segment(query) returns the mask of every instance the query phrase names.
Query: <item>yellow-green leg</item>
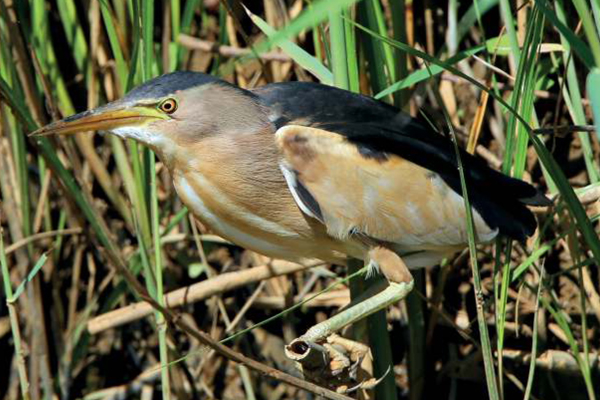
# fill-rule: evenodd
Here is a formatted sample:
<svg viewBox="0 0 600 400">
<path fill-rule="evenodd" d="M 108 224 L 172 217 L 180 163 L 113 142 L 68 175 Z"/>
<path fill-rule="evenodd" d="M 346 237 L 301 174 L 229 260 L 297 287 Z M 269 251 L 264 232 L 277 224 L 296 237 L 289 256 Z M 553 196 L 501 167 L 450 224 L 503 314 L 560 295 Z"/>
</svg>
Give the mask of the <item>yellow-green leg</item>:
<svg viewBox="0 0 600 400">
<path fill-rule="evenodd" d="M 311 377 L 333 383 L 334 387 L 338 390 L 345 387 L 345 383 L 355 378 L 360 360 L 346 361 L 342 362 L 337 352 L 339 347 L 334 346 L 330 339 L 338 331 L 349 325 L 354 323 L 405 298 L 413 290 L 414 282 L 412 276 L 399 256 L 384 247 L 372 247 L 368 253 L 369 270 L 381 271 L 388 280 L 388 286 L 379 292 L 342 311 L 338 314 L 310 328 L 306 333 L 292 341 L 285 349 L 287 356 L 301 364 L 307 379 Z"/>
</svg>

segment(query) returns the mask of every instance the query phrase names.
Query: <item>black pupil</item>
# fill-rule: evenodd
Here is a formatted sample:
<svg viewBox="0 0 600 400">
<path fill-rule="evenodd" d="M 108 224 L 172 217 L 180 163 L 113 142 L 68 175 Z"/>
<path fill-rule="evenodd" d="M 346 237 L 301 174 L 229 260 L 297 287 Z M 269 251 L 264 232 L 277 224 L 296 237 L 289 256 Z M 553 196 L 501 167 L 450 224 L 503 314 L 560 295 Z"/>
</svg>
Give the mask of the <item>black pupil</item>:
<svg viewBox="0 0 600 400">
<path fill-rule="evenodd" d="M 163 108 L 167 111 L 171 111 L 173 107 L 172 103 L 170 102 L 166 102 L 163 106 Z"/>
</svg>

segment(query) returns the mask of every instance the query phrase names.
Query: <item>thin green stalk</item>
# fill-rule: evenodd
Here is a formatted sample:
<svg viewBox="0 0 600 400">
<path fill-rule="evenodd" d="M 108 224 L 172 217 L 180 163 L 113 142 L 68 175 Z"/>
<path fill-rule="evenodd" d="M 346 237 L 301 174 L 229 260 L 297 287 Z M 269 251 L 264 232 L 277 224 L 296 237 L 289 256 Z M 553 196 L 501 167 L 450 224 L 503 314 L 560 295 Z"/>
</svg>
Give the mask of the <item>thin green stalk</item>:
<svg viewBox="0 0 600 400">
<path fill-rule="evenodd" d="M 593 383 L 589 357 L 590 351 L 588 336 L 587 334 L 582 334 L 583 350 L 583 355 L 581 368 L 583 369 L 586 387 L 589 399 L 594 400 L 596 399 L 595 390 Z M 577 275 L 580 293 L 579 295 L 580 299 L 580 306 L 582 311 L 581 328 L 581 332 L 588 332 L 586 299 L 587 297 L 583 282 L 583 275 L 582 270 L 583 266 L 578 267 L 578 275 Z M 575 260 L 579 260 L 578 256 Z"/>
<path fill-rule="evenodd" d="M 316 27 L 316 28 L 312 30 L 312 34 L 313 44 L 315 51 L 315 58 L 320 61 L 322 62 L 323 60 L 323 56 L 321 46 L 321 31 L 320 27 Z M 309 3 L 310 8 L 312 3 Z"/>
<path fill-rule="evenodd" d="M 582 334 L 583 354 L 581 358 L 580 368 L 584 377 L 589 399 L 594 400 L 596 399 L 595 392 L 591 378 L 592 375 L 590 367 L 589 356 L 589 343 L 587 334 Z M 579 295 L 581 311 L 581 330 L 583 333 L 588 332 L 587 325 L 587 294 L 583 282 L 582 265 L 577 270 L 577 277 L 579 289 Z M 572 225 L 569 230 L 569 240 L 572 258 L 576 264 L 580 264 L 582 253 L 578 241 L 576 231 Z"/>
<path fill-rule="evenodd" d="M 427 353 L 425 340 L 427 335 L 425 324 L 425 314 L 424 316 L 425 303 L 420 295 L 421 293 L 425 293 L 425 270 L 415 270 L 411 272 L 414 280 L 414 290 L 406 297 L 406 302 L 409 324 L 408 328 L 410 338 L 409 342 L 408 365 L 408 370 L 410 393 L 408 398 L 416 400 L 422 399 L 425 391 L 425 383 L 426 376 L 425 367 L 426 353 Z"/>
<path fill-rule="evenodd" d="M 71 49 L 70 53 L 73 54 L 75 62 L 79 71 L 80 72 L 85 74 L 87 69 L 86 64 L 88 61 L 88 49 L 83 30 L 79 21 L 74 0 L 58 0 L 57 3 L 59 13 L 68 42 Z"/>
<path fill-rule="evenodd" d="M 178 56 L 180 46 L 178 40 L 181 30 L 181 4 L 180 0 L 170 0 L 171 10 L 171 22 L 172 40 L 169 44 L 169 71 L 163 71 L 164 73 L 173 71 L 177 68 L 178 62 L 177 56 Z"/>
<path fill-rule="evenodd" d="M 142 1 L 142 5 L 141 9 L 142 17 L 141 25 L 142 31 L 142 41 L 143 45 L 142 48 L 143 52 L 142 61 L 143 81 L 148 80 L 153 75 L 152 71 L 154 55 L 154 48 L 153 50 L 154 43 L 153 39 L 154 19 L 154 1 Z"/>
<path fill-rule="evenodd" d="M 164 229 L 161 234 L 161 236 L 165 236 L 169 234 L 173 228 L 179 224 L 189 213 L 189 210 L 184 205 L 170 220 L 167 225 Z"/>
<path fill-rule="evenodd" d="M 519 59 L 515 87 L 512 94 L 511 105 L 518 110 L 521 116 L 528 121 L 535 120 L 535 115 L 533 106 L 536 77 L 535 69 L 537 57 L 538 45 L 541 39 L 544 18 L 536 7 L 527 23 L 527 33 Z M 507 240 L 505 248 L 497 245 L 496 250 L 500 254 L 504 249 L 505 259 L 502 268 L 502 277 L 500 292 L 496 294 L 496 313 L 499 393 L 501 398 L 504 398 L 504 387 L 503 383 L 504 371 L 503 353 L 505 336 L 505 328 L 509 286 L 511 282 L 511 262 L 512 242 Z M 512 113 L 508 119 L 507 129 L 506 148 L 504 157 L 503 172 L 521 179 L 524 170 L 528 151 L 529 137 L 527 129 Z M 496 273 L 493 279 L 497 279 Z"/>
<path fill-rule="evenodd" d="M 524 111 L 529 110 L 527 102 L 525 98 L 529 89 L 532 89 L 531 83 L 534 79 L 531 75 L 532 64 L 532 58 L 530 52 L 533 47 L 534 29 L 530 29 L 533 24 L 529 23 L 524 45 L 525 58 L 519 55 L 516 75 L 516 79 L 514 84 L 515 88 L 510 99 L 512 108 L 516 110 L 521 118 L 517 118 L 517 114 L 509 114 L 508 119 L 506 132 L 506 145 L 502 170 L 506 175 L 512 175 L 512 169 L 517 163 L 516 158 L 523 158 L 528 140 L 528 136 L 525 131 L 526 127 L 522 124 L 520 119 L 523 118 L 529 123 L 532 115 L 522 115 Z M 514 171 L 515 176 L 520 177 L 523 168 L 519 168 Z"/>
<path fill-rule="evenodd" d="M 390 75 L 386 74 L 387 67 L 385 62 L 386 58 L 386 54 L 384 48 L 384 41 L 370 35 L 365 35 L 362 31 L 359 35 L 364 51 L 370 78 L 370 84 L 374 93 L 379 93 L 389 86 L 389 79 Z M 371 30 L 378 33 L 378 35 L 383 36 L 380 31 L 377 18 L 376 5 L 374 0 L 368 0 L 358 3 L 357 8 L 357 17 L 361 24 L 367 27 Z M 390 98 L 383 98 L 382 100 L 390 102 Z M 355 21 L 348 20 L 351 24 Z"/>
<path fill-rule="evenodd" d="M 330 32 L 330 43 L 332 55 L 332 69 L 334 80 L 334 85 L 340 88 L 348 90 L 350 85 L 349 84 L 348 69 L 347 65 L 346 48 L 344 23 L 340 12 L 329 12 Z"/>
<path fill-rule="evenodd" d="M 393 36 L 395 40 L 402 42 L 407 42 L 406 21 L 406 7 L 405 0 L 398 0 L 396 1 L 390 2 L 390 6 L 392 17 Z M 394 49 L 393 56 L 395 63 L 396 75 L 395 80 L 400 81 L 406 78 L 408 74 L 407 56 L 406 53 L 398 49 Z M 393 95 L 394 99 L 394 105 L 402 109 L 408 106 L 408 103 L 410 99 L 410 93 L 407 91 L 400 91 Z"/>
<path fill-rule="evenodd" d="M 574 123 L 579 125 L 587 123 L 575 65 L 575 60 L 573 60 L 571 50 L 571 44 L 564 35 L 560 34 L 561 43 L 565 49 L 561 57 L 565 66 L 567 83 L 564 90 L 565 96 L 565 100 L 571 100 L 565 102 L 570 111 Z M 600 181 L 600 168 L 597 161 L 594 156 L 590 135 L 580 132 L 578 134 L 582 147 L 584 159 L 589 178 L 592 183 Z M 555 8 L 558 19 L 566 25 L 566 14 L 564 8 L 563 1 L 555 0 Z"/>
<path fill-rule="evenodd" d="M 22 395 L 24 399 L 29 400 L 30 396 L 29 387 L 29 382 L 27 374 L 27 370 L 25 360 L 25 353 L 21 341 L 21 337 L 17 312 L 14 305 L 14 298 L 6 256 L 4 249 L 3 236 L 3 230 L 0 226 L 0 266 L 2 270 L 3 283 L 6 296 L 7 307 L 9 312 L 9 317 L 16 357 L 17 367 Z"/>
<path fill-rule="evenodd" d="M 512 243 L 509 239 L 504 247 L 505 261 L 502 266 L 502 279 L 499 294 L 497 290 L 497 283 L 495 286 L 496 312 L 497 339 L 498 369 L 500 398 L 504 398 L 504 383 L 503 376 L 504 371 L 503 364 L 503 354 L 505 331 L 506 316 L 508 300 L 508 293 L 512 275 L 510 266 L 512 247 Z M 497 246 L 496 249 L 498 258 L 502 252 L 503 246 Z M 498 274 L 494 273 L 494 279 L 496 282 Z M 497 240 L 496 243 L 501 244 L 503 240 Z"/>
<path fill-rule="evenodd" d="M 351 9 L 344 9 L 342 12 L 343 17 L 346 51 L 346 64 L 348 72 L 348 81 L 349 85 L 348 90 L 356 93 L 360 93 L 360 76 L 357 53 L 356 32 L 354 28 L 344 20 L 351 17 Z"/>
<path fill-rule="evenodd" d="M 481 347 L 483 355 L 486 380 L 490 399 L 495 400 L 500 399 L 498 384 L 494 367 L 493 360 L 491 343 L 483 308 L 483 292 L 477 257 L 476 245 L 475 239 L 476 235 L 473 222 L 473 217 L 468 195 L 463 167 L 460 156 L 456 135 L 452 131 L 455 148 L 455 152 L 458 162 L 458 167 L 460 174 L 462 195 L 464 200 L 467 219 L 467 225 L 469 241 L 469 251 L 470 255 L 477 312 L 478 325 L 481 339 Z"/>
<path fill-rule="evenodd" d="M 129 75 L 128 67 L 121 49 L 115 25 L 113 19 L 113 14 L 111 9 L 110 9 L 107 1 L 100 1 L 100 9 L 108 36 L 110 45 L 116 64 L 117 77 L 122 92 L 125 90 L 126 84 L 125 78 Z"/>
<path fill-rule="evenodd" d="M 501 396 L 494 366 L 492 347 L 484 311 L 484 302 L 482 285 L 477 256 L 476 241 L 477 235 L 475 228 L 472 209 L 470 203 L 468 190 L 466 182 L 464 169 L 461 158 L 457 137 L 449 115 L 443 104 L 439 91 L 434 90 L 434 94 L 443 111 L 453 144 L 461 183 L 461 194 L 463 198 L 465 209 L 466 223 L 468 238 L 468 245 L 472 270 L 475 299 L 479 332 L 487 386 L 488 390 L 488 394 L 491 400 L 500 400 Z"/>
<path fill-rule="evenodd" d="M 532 12 L 528 20 L 527 33 L 527 38 L 521 60 L 523 61 L 524 67 L 522 72 L 525 77 L 522 89 L 522 96 L 519 109 L 521 115 L 525 118 L 531 121 L 532 125 L 537 121 L 533 105 L 535 98 L 534 94 L 536 79 L 536 64 L 538 57 L 538 49 L 542 39 L 544 20 L 543 16 L 536 7 Z M 519 131 L 518 133 L 514 159 L 513 172 L 515 177 L 521 178 L 524 171 L 529 141 L 526 128 L 519 125 Z"/>
<path fill-rule="evenodd" d="M 553 26 L 556 29 L 569 41 L 574 51 L 580 58 L 587 67 L 591 69 L 595 66 L 595 60 L 591 50 L 585 42 L 562 22 L 559 19 L 553 10 L 548 7 L 548 0 L 534 0 L 537 7 L 543 13 L 545 17 Z"/>
<path fill-rule="evenodd" d="M 591 3 L 594 20 L 596 27 L 596 31 L 600 36 L 600 1 L 598 0 L 592 0 Z"/>
<path fill-rule="evenodd" d="M 550 313 L 565 335 L 573 356 L 575 359 L 581 370 L 583 378 L 585 383 L 588 396 L 591 400 L 595 399 L 595 395 L 592 377 L 591 377 L 589 368 L 584 368 L 578 344 L 570 327 L 568 315 L 567 316 L 563 310 L 553 307 L 552 303 L 557 305 L 561 304 L 553 297 L 552 302 L 543 296 L 541 299 L 544 306 Z"/>
<path fill-rule="evenodd" d="M 19 195 L 18 198 L 20 200 L 18 205 L 21 215 L 22 231 L 24 238 L 32 234 L 31 207 L 29 191 L 29 170 L 25 140 L 23 135 L 22 126 L 16 119 L 14 115 L 6 108 L 0 111 L 6 117 L 7 127 L 9 128 L 10 142 L 12 149 L 12 154 L 16 168 L 17 182 Z M 4 46 L 4 43 L 0 43 L 1 50 L 0 53 L 0 76 L 10 83 L 13 87 L 17 87 L 18 76 L 14 65 L 11 61 L 9 46 Z M 28 250 L 31 251 L 31 246 L 28 246 Z"/>
<path fill-rule="evenodd" d="M 139 162 L 138 154 L 134 154 L 134 169 L 136 173 L 137 193 L 140 199 L 149 198 L 151 211 L 149 216 L 151 221 L 154 255 L 154 263 L 155 269 L 154 274 L 156 294 L 155 299 L 159 305 L 164 307 L 164 296 L 161 237 L 156 170 L 155 154 L 145 147 L 142 151 L 145 162 L 143 168 Z M 153 76 L 153 68 L 154 42 L 153 38 L 154 16 L 154 1 L 141 1 L 141 43 L 142 55 L 140 59 L 142 63 L 142 80 L 146 81 Z M 159 343 L 159 355 L 161 366 L 161 377 L 162 399 L 170 400 L 171 392 L 169 374 L 169 366 L 167 336 L 167 325 L 164 315 L 156 310 L 155 314 Z M 148 197 L 143 187 L 148 187 L 149 191 Z"/>
<path fill-rule="evenodd" d="M 520 48 L 515 27 L 515 22 L 513 16 L 512 11 L 509 0 L 500 0 L 500 8 L 502 19 L 504 23 L 509 41 L 511 49 L 511 54 L 514 59 L 514 64 L 518 65 L 520 61 Z"/>
<path fill-rule="evenodd" d="M 528 377 L 524 394 L 524 400 L 528 400 L 530 398 L 533 385 L 534 378 L 536 365 L 538 341 L 538 325 L 539 327 L 538 315 L 540 307 L 540 299 L 542 295 L 542 290 L 544 283 L 544 274 L 545 270 L 543 262 L 542 265 L 539 276 L 539 281 L 534 313 L 533 324 L 531 359 L 529 369 Z"/>
<path fill-rule="evenodd" d="M 597 67 L 600 67 L 600 37 L 596 31 L 594 23 L 591 12 L 589 8 L 586 0 L 573 0 L 573 3 L 578 13 L 582 23 L 585 34 L 587 39 Z"/>
<path fill-rule="evenodd" d="M 158 205 L 156 173 L 150 173 L 151 189 L 151 213 L 154 243 L 154 256 L 156 287 L 156 301 L 162 306 L 164 306 L 163 271 L 162 270 L 162 249 L 160 239 L 160 219 Z M 170 399 L 169 363 L 168 356 L 167 333 L 167 325 L 163 314 L 157 311 L 155 315 L 159 339 L 159 350 L 161 366 L 161 378 L 163 399 L 167 400 Z M 155 159 L 153 155 L 150 170 L 155 172 Z"/>
<path fill-rule="evenodd" d="M 183 14 L 180 25 L 180 32 L 188 34 L 191 28 L 195 10 L 198 6 L 203 7 L 203 3 L 199 0 L 189 0 L 185 2 Z M 176 70 L 182 65 L 184 60 L 187 53 L 187 50 L 181 46 L 178 46 L 177 49 L 178 52 Z M 174 37 L 174 41 L 178 41 L 178 37 Z"/>
<path fill-rule="evenodd" d="M 316 58 L 290 40 L 283 40 L 279 42 L 278 46 L 294 60 L 298 64 L 318 78 L 321 83 L 333 86 L 334 82 L 333 74 Z M 246 10 L 252 21 L 270 38 L 274 37 L 279 33 L 260 17 Z M 336 29 L 332 35 L 339 36 L 339 31 Z M 347 72 L 341 71 L 341 74 L 347 74 Z M 338 40 L 343 40 L 343 35 L 342 37 Z M 338 68 L 341 66 L 338 63 Z"/>
</svg>

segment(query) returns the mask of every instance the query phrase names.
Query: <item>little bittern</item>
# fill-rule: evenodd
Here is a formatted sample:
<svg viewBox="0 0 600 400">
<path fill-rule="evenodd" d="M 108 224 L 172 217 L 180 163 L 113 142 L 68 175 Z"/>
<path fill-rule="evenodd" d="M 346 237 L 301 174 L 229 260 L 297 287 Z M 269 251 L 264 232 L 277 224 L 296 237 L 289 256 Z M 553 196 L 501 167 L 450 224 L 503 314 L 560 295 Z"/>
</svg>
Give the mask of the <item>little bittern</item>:
<svg viewBox="0 0 600 400">
<path fill-rule="evenodd" d="M 34 135 L 63 134 L 84 131 L 103 130 L 124 138 L 133 138 L 154 150 L 171 174 L 177 193 L 196 217 L 216 233 L 237 244 L 268 256 L 286 259 L 317 258 L 342 264 L 347 256 L 366 260 L 374 271 L 382 271 L 390 285 L 381 292 L 337 315 L 327 322 L 311 328 L 304 338 L 316 340 L 405 296 L 412 288 L 412 278 L 406 268 L 429 267 L 467 246 L 466 216 L 454 147 L 450 141 L 393 107 L 368 97 L 316 83 L 292 82 L 271 84 L 251 90 L 245 90 L 206 74 L 189 72 L 176 72 L 153 79 L 134 89 L 123 98 L 93 110 L 74 115 L 39 129 Z M 479 242 L 491 241 L 500 233 L 520 241 L 533 234 L 537 223 L 526 205 L 549 205 L 549 200 L 529 184 L 503 175 L 468 153 L 460 152 Z"/>
</svg>

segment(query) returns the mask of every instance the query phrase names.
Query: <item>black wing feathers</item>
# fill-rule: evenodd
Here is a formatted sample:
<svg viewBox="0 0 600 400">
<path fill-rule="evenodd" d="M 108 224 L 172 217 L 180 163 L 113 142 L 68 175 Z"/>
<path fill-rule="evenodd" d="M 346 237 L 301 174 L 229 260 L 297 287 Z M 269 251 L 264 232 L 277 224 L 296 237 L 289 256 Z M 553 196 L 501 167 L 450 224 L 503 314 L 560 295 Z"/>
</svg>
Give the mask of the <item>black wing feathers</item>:
<svg viewBox="0 0 600 400">
<path fill-rule="evenodd" d="M 458 194 L 462 192 L 453 144 L 447 139 L 391 106 L 368 97 L 331 87 L 314 83 L 289 82 L 269 85 L 254 90 L 264 104 L 271 108 L 276 114 L 274 120 L 278 128 L 289 123 L 316 127 L 340 134 L 358 146 L 364 156 L 385 159 L 389 153 L 399 156 L 436 173 Z M 518 240 L 523 240 L 535 232 L 536 220 L 525 205 L 550 205 L 550 201 L 531 185 L 522 181 L 508 177 L 490 168 L 481 160 L 461 150 L 461 159 L 464 166 L 466 180 L 471 202 L 490 227 L 499 228 L 500 232 Z"/>
</svg>

